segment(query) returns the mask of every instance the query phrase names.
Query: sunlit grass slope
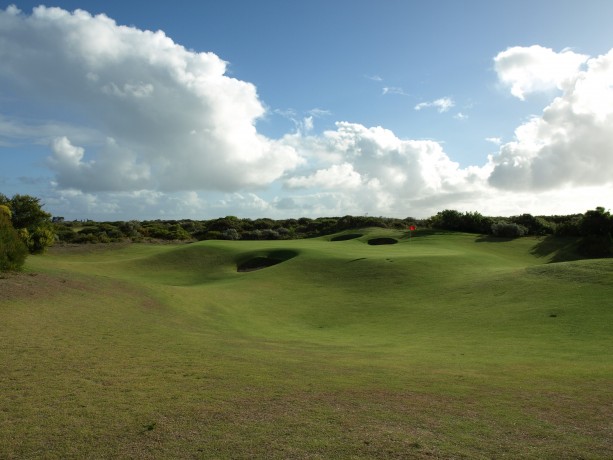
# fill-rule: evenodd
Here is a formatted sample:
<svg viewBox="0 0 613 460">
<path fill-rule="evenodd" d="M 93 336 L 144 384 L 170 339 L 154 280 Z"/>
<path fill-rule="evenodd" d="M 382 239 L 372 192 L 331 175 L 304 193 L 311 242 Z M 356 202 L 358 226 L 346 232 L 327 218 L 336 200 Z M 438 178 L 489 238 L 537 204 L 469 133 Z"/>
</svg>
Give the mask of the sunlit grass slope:
<svg viewBox="0 0 613 460">
<path fill-rule="evenodd" d="M 28 258 L 27 274 L 0 279 L 0 391 L 0 458 L 529 458 L 612 458 L 613 316 L 613 260 L 573 260 L 572 242 L 525 238 L 509 241 L 456 233 L 417 232 L 413 236 L 381 229 L 367 229 L 344 239 L 325 238 L 276 242 L 210 241 L 186 245 L 132 245 L 108 248 L 93 246 L 55 250 L 46 256 Z M 393 238 L 398 244 L 368 245 L 376 237 Z M 266 259 L 275 265 L 255 271 Z"/>
</svg>

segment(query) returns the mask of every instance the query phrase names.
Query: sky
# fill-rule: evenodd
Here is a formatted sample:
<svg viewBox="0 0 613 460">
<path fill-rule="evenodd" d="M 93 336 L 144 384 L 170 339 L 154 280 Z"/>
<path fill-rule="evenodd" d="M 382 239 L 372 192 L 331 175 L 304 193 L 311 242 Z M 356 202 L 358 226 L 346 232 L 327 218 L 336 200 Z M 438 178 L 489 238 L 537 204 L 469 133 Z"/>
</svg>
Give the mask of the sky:
<svg viewBox="0 0 613 460">
<path fill-rule="evenodd" d="M 613 207 L 613 1 L 528 0 L 459 2 L 454 0 L 289 0 L 61 1 L 50 3 L 0 0 L 0 193 L 37 195 L 48 212 L 72 220 L 210 219 L 224 216 L 284 218 L 360 215 L 427 218 L 447 208 L 493 216 L 574 214 L 598 207 Z"/>
</svg>

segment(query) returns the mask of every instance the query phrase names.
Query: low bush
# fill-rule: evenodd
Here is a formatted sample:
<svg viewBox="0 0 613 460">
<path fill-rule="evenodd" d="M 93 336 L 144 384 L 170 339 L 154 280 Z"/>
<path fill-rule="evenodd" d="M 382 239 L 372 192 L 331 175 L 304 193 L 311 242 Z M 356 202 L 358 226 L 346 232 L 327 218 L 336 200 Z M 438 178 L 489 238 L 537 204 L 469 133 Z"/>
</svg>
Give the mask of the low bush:
<svg viewBox="0 0 613 460">
<path fill-rule="evenodd" d="M 20 270 L 25 262 L 28 252 L 27 248 L 12 225 L 9 217 L 4 213 L 0 213 L 0 271 L 7 271 Z"/>
<path fill-rule="evenodd" d="M 527 234 L 528 230 L 525 226 L 512 222 L 499 221 L 493 224 L 491 228 L 492 234 L 499 237 L 514 238 L 523 236 Z"/>
</svg>

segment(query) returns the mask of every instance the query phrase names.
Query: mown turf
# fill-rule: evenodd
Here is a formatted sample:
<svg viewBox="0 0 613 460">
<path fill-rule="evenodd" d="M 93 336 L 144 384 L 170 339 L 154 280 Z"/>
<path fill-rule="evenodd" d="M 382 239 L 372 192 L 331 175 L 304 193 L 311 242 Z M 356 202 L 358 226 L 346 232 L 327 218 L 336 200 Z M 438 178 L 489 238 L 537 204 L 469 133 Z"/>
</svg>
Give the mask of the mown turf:
<svg viewBox="0 0 613 460">
<path fill-rule="evenodd" d="M 612 458 L 613 387 L 612 326 L 613 260 L 573 260 L 572 242 L 526 238 L 510 241 L 465 234 L 413 232 L 413 236 L 379 229 L 367 229 L 356 234 L 308 240 L 268 242 L 214 241 L 185 245 L 88 246 L 56 249 L 44 256 L 29 258 L 26 273 L 0 278 L 0 458 Z M 281 262 L 263 269 L 239 272 L 239 266 L 262 257 Z M 369 246 L 373 238 L 394 238 L 399 244 Z"/>
</svg>

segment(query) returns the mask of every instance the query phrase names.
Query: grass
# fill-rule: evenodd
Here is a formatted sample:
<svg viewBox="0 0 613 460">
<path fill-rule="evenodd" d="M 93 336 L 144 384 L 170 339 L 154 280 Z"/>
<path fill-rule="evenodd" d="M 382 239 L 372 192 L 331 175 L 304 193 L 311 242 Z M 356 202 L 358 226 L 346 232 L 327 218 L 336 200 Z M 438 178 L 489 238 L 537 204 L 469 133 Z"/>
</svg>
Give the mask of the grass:
<svg viewBox="0 0 613 460">
<path fill-rule="evenodd" d="M 184 245 L 87 246 L 57 249 L 44 256 L 29 258 L 26 273 L 0 278 L 0 458 L 613 458 L 613 359 L 612 260 L 574 260 L 571 243 L 529 238 L 509 241 L 466 234 L 414 232 L 413 237 L 381 229 L 367 229 L 357 234 L 307 240 L 267 242 L 213 241 Z M 237 272 L 237 266 L 262 257 L 282 262 L 259 271 Z M 399 244 L 369 246 L 373 238 L 395 238 Z"/>
</svg>

